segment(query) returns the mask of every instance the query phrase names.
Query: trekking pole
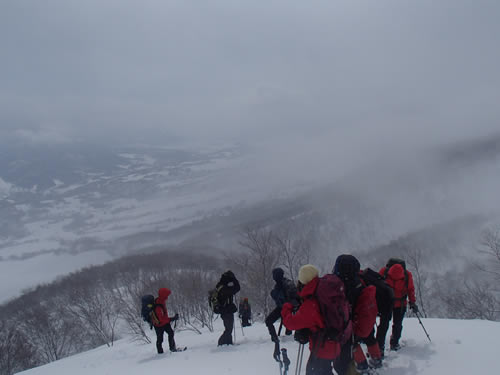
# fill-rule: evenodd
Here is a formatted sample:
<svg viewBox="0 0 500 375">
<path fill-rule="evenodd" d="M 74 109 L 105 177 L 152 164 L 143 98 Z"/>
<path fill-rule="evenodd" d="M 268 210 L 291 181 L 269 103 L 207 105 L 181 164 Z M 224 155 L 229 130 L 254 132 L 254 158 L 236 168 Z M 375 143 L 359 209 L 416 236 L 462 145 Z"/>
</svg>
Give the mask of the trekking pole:
<svg viewBox="0 0 500 375">
<path fill-rule="evenodd" d="M 281 332 L 283 325 L 283 320 L 281 319 L 278 332 L 278 338 L 281 334 Z"/>
<path fill-rule="evenodd" d="M 304 348 L 305 344 L 300 344 L 299 347 L 298 351 L 296 368 L 295 375 L 299 375 L 301 371 L 302 361 L 304 350 Z"/>
<path fill-rule="evenodd" d="M 417 318 L 425 333 L 430 342 L 432 342 L 430 337 L 423 324 L 421 320 L 418 312 L 417 312 L 414 314 L 418 317 Z"/>
<path fill-rule="evenodd" d="M 279 344 L 277 341 L 275 344 L 275 351 L 274 349 L 273 357 L 278 363 L 280 371 L 280 375 L 283 375 L 283 361 L 281 360 L 280 353 Z"/>
<path fill-rule="evenodd" d="M 287 350 L 286 348 L 282 348 L 281 351 L 283 360 L 282 361 L 284 366 L 284 370 L 283 375 L 287 375 L 290 363 L 290 360 L 287 354 Z"/>
<path fill-rule="evenodd" d="M 234 338 L 233 343 L 236 344 L 236 325 L 234 324 L 234 320 L 233 322 L 233 330 Z"/>
</svg>

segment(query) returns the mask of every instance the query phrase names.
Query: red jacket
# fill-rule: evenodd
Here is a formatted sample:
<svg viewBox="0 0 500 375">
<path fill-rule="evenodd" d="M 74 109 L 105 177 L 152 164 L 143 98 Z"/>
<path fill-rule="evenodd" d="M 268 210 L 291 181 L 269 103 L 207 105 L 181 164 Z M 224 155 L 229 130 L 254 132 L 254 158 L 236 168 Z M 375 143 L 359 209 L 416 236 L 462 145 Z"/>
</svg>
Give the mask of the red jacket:
<svg viewBox="0 0 500 375">
<path fill-rule="evenodd" d="M 374 328 L 378 312 L 376 300 L 376 287 L 372 285 L 364 288 L 357 300 L 353 310 L 353 317 L 352 321 L 354 334 L 359 337 L 364 338 L 368 337 Z"/>
<path fill-rule="evenodd" d="M 415 289 L 412 274 L 410 271 L 406 270 L 408 278 L 406 284 L 405 277 L 405 271 L 402 265 L 398 264 L 394 264 L 389 270 L 386 277 L 385 281 L 394 291 L 394 308 L 396 308 L 407 305 L 407 296 L 411 303 L 416 303 L 415 293 Z M 386 267 L 384 267 L 378 272 L 383 276 L 385 276 Z"/>
<path fill-rule="evenodd" d="M 282 310 L 282 316 L 285 327 L 291 330 L 298 330 L 306 328 L 310 329 L 309 344 L 309 350 L 315 352 L 316 357 L 324 359 L 335 359 L 340 353 L 341 348 L 339 343 L 332 341 L 326 341 L 318 347 L 316 347 L 315 333 L 325 327 L 324 321 L 321 315 L 318 303 L 314 295 L 319 279 L 316 277 L 303 287 L 302 291 L 298 295 L 304 300 L 295 314 L 292 313 L 293 307 L 292 303 L 284 303 Z"/>
<path fill-rule="evenodd" d="M 160 327 L 170 323 L 171 319 L 168 315 L 168 312 L 166 306 L 166 302 L 171 292 L 168 288 L 160 288 L 158 293 L 158 297 L 156 298 L 155 303 L 161 306 L 155 306 L 155 313 L 159 321 L 156 325 L 153 321 L 154 326 Z"/>
</svg>

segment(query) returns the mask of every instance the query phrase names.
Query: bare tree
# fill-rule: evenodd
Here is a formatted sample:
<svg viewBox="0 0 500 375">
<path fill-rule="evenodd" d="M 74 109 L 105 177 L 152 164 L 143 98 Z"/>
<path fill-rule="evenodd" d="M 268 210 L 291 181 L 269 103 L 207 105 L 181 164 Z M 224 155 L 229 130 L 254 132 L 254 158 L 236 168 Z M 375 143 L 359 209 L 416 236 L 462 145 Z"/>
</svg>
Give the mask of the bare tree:
<svg viewBox="0 0 500 375">
<path fill-rule="evenodd" d="M 118 307 L 118 314 L 125 324 L 127 330 L 134 340 L 143 341 L 147 343 L 151 343 L 151 339 L 147 333 L 147 325 L 143 320 L 141 314 L 141 298 L 144 294 L 145 286 L 147 283 L 145 280 L 145 272 L 138 272 L 134 273 L 128 272 L 120 275 L 115 283 L 113 296 L 114 300 L 114 305 Z"/>
<path fill-rule="evenodd" d="M 10 375 L 29 368 L 35 367 L 38 363 L 37 354 L 35 349 L 26 336 L 19 328 L 15 326 L 15 322 L 12 321 L 0 320 L 0 373 L 6 375 Z"/>
<path fill-rule="evenodd" d="M 310 263 L 312 255 L 311 243 L 308 237 L 308 234 L 303 227 L 299 227 L 295 222 L 291 221 L 274 233 L 274 241 L 276 242 L 276 246 L 281 256 L 282 262 L 289 273 L 292 281 L 296 283 L 295 278 L 299 270 L 302 265 Z"/>
<path fill-rule="evenodd" d="M 216 283 L 215 273 L 200 269 L 187 269 L 178 273 L 175 284 L 178 291 L 173 297 L 173 302 L 180 316 L 181 322 L 184 328 L 190 329 L 201 334 L 201 328 L 206 328 L 213 333 L 213 323 L 216 317 L 208 303 L 207 293 L 209 288 Z"/>
<path fill-rule="evenodd" d="M 480 244 L 482 246 L 479 252 L 486 255 L 489 260 L 487 265 L 482 266 L 478 266 L 481 270 L 493 276 L 495 280 L 500 281 L 500 229 L 497 230 L 489 229 L 483 232 Z"/>
<path fill-rule="evenodd" d="M 498 299 L 492 290 L 491 286 L 485 283 L 474 282 L 472 283 L 464 282 L 460 288 L 454 287 L 452 292 L 442 293 L 442 299 L 447 309 L 447 316 L 460 319 L 480 319 L 496 321 L 500 319 L 500 307 Z"/>
<path fill-rule="evenodd" d="M 35 304 L 30 306 L 23 311 L 22 316 L 19 320 L 19 325 L 25 334 L 29 337 L 31 342 L 37 349 L 41 358 L 44 363 L 55 361 L 75 353 L 79 334 L 76 326 L 64 312 L 62 305 L 63 300 L 51 300 L 50 308 L 45 304 Z"/>
<path fill-rule="evenodd" d="M 414 281 L 417 297 L 423 316 L 427 318 L 426 306 L 427 308 L 427 295 L 428 289 L 427 284 L 428 278 L 428 274 L 422 270 L 423 255 L 422 250 L 414 247 L 407 249 L 406 254 L 406 258 L 409 266 L 413 269 Z"/>
<path fill-rule="evenodd" d="M 89 332 L 95 340 L 95 344 L 105 344 L 110 348 L 116 339 L 116 327 L 119 317 L 118 308 L 115 304 L 114 292 L 108 288 L 97 285 L 93 286 L 86 285 L 82 285 L 72 289 L 67 303 L 64 307 L 66 312 L 74 318 L 80 321 L 83 326 L 87 327 Z"/>
<path fill-rule="evenodd" d="M 280 251 L 276 244 L 274 235 L 271 230 L 250 228 L 245 228 L 241 234 L 240 244 L 245 251 L 240 255 L 233 254 L 227 258 L 227 262 L 238 270 L 237 276 L 241 274 L 240 280 L 243 284 L 253 302 L 254 310 L 267 315 L 271 309 L 270 302 L 270 292 L 273 287 L 274 283 L 272 279 L 272 269 L 278 266 L 280 262 Z"/>
</svg>

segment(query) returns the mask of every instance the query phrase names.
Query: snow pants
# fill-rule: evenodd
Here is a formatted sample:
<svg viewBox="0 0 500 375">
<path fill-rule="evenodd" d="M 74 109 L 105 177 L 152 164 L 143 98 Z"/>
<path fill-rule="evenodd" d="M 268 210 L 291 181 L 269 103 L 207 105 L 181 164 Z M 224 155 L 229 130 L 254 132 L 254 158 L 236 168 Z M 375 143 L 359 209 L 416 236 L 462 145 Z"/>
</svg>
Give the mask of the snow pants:
<svg viewBox="0 0 500 375">
<path fill-rule="evenodd" d="M 306 375 L 333 375 L 332 368 L 332 361 L 327 359 L 318 358 L 311 353 L 308 360 L 306 367 Z"/>
<path fill-rule="evenodd" d="M 394 346 L 398 344 L 401 337 L 402 331 L 402 325 L 403 321 L 406 311 L 406 306 L 394 308 L 391 313 L 381 317 L 379 325 L 377 328 L 377 333 L 376 338 L 379 344 L 380 349 L 383 354 L 385 346 L 385 342 L 386 336 L 391 318 L 393 319 L 392 331 L 390 343 L 391 346 Z"/>
<path fill-rule="evenodd" d="M 232 345 L 233 343 L 232 333 L 234 325 L 234 313 L 222 313 L 221 316 L 221 320 L 222 318 L 224 324 L 224 328 L 225 328 L 223 333 L 218 340 L 218 346 L 225 345 Z"/>
<path fill-rule="evenodd" d="M 353 342 L 350 340 L 341 346 L 341 351 L 338 357 L 333 360 L 333 366 L 335 370 L 338 375 L 347 375 L 353 358 L 352 349 Z"/>
<path fill-rule="evenodd" d="M 164 334 L 166 332 L 168 336 L 169 348 L 171 351 L 176 349 L 176 346 L 174 338 L 174 332 L 170 324 L 170 323 L 166 324 L 166 325 L 158 327 L 154 326 L 157 338 L 156 344 L 157 350 L 159 354 L 163 353 L 163 348 L 162 346 Z"/>
<path fill-rule="evenodd" d="M 278 336 L 276 332 L 276 330 L 274 326 L 274 323 L 281 318 L 281 312 L 282 308 L 281 307 L 277 307 L 269 313 L 265 320 L 265 323 L 271 336 L 272 341 L 276 341 L 278 340 Z"/>
</svg>

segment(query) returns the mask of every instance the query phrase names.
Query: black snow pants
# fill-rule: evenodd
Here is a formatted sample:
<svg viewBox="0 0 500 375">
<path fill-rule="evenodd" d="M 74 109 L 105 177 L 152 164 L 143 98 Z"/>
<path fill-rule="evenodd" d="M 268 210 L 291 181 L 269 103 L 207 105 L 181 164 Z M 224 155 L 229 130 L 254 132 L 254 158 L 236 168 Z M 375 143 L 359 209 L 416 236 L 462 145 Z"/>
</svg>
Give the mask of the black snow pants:
<svg viewBox="0 0 500 375">
<path fill-rule="evenodd" d="M 223 321 L 225 330 L 218 340 L 218 345 L 232 345 L 233 343 L 232 333 L 234 325 L 234 313 L 223 313 L 221 314 L 221 318 Z"/>
<path fill-rule="evenodd" d="M 277 341 L 278 338 L 275 327 L 274 328 L 274 323 L 281 318 L 281 312 L 282 308 L 281 307 L 277 307 L 269 313 L 265 320 L 265 323 L 271 336 L 272 341 Z"/>
<path fill-rule="evenodd" d="M 332 375 L 332 361 L 327 359 L 318 358 L 311 353 L 308 360 L 306 367 L 306 375 Z"/>
<path fill-rule="evenodd" d="M 402 333 L 402 325 L 403 321 L 406 311 L 406 306 L 394 308 L 391 313 L 385 315 L 380 318 L 380 322 L 377 328 L 377 333 L 376 338 L 379 344 L 380 349 L 382 354 L 384 352 L 386 336 L 391 318 L 393 319 L 392 331 L 390 343 L 391 346 L 394 346 L 398 344 Z"/>
<path fill-rule="evenodd" d="M 166 325 L 158 327 L 154 326 L 157 337 L 156 345 L 158 353 L 163 353 L 162 343 L 163 343 L 164 332 L 166 332 L 168 336 L 169 348 L 171 351 L 175 351 L 176 347 L 175 341 L 174 338 L 174 332 L 169 322 Z"/>
</svg>

